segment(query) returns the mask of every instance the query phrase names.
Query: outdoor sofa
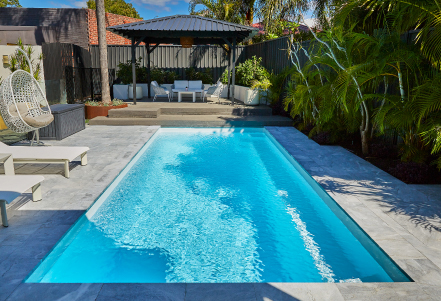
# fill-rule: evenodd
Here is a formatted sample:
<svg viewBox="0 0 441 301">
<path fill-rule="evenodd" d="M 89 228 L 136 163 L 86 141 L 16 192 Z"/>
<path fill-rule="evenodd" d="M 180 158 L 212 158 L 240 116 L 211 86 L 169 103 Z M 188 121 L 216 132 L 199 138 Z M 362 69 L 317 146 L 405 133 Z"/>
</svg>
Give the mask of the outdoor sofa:
<svg viewBox="0 0 441 301">
<path fill-rule="evenodd" d="M 185 80 L 175 80 L 173 85 L 172 86 L 172 96 L 174 93 L 178 93 L 178 100 L 180 103 L 182 94 L 189 93 L 193 94 L 193 102 L 195 102 L 197 93 L 200 93 L 201 99 L 202 100 L 204 100 L 204 86 L 201 80 L 191 80 L 189 81 Z"/>
</svg>

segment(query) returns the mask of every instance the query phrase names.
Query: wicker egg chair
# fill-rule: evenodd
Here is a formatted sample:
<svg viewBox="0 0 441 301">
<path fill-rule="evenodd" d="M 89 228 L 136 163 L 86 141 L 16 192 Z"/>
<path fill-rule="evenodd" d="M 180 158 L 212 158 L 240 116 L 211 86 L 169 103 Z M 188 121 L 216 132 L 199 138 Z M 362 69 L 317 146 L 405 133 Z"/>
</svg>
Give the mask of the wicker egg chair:
<svg viewBox="0 0 441 301">
<path fill-rule="evenodd" d="M 17 51 L 21 51 L 24 55 L 30 67 L 30 73 L 23 70 L 18 70 L 14 72 L 1 83 L 0 90 L 0 112 L 4 122 L 9 129 L 17 133 L 26 133 L 35 131 L 31 142 L 31 146 L 36 137 L 38 145 L 39 141 L 38 129 L 49 125 L 54 119 L 45 95 L 33 75 L 32 67 L 28 57 L 24 51 L 18 48 Z"/>
</svg>

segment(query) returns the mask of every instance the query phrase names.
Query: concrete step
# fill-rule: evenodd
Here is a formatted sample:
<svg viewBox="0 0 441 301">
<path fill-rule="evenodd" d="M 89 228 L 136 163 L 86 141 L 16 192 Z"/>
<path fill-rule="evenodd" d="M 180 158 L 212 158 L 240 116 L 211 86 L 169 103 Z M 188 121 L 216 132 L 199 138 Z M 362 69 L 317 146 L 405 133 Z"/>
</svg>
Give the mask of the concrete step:
<svg viewBox="0 0 441 301">
<path fill-rule="evenodd" d="M 109 110 L 109 118 L 156 118 L 159 116 L 161 109 L 159 108 L 152 108 L 134 107 L 130 106 L 128 107 L 119 109 L 115 109 Z"/>
<path fill-rule="evenodd" d="M 156 118 L 119 118 L 97 117 L 89 121 L 89 125 L 119 125 L 123 126 L 136 125 L 159 125 L 163 127 L 251 127 L 274 126 L 292 126 L 293 122 L 290 118 L 279 116 L 253 116 L 211 115 L 161 115 Z"/>
<path fill-rule="evenodd" d="M 245 116 L 272 116 L 272 109 L 268 107 L 240 107 L 236 107 L 226 106 L 224 107 L 216 107 L 212 108 L 208 107 L 205 108 L 201 107 L 169 107 L 171 108 L 164 107 L 160 110 L 161 115 L 222 115 Z"/>
</svg>

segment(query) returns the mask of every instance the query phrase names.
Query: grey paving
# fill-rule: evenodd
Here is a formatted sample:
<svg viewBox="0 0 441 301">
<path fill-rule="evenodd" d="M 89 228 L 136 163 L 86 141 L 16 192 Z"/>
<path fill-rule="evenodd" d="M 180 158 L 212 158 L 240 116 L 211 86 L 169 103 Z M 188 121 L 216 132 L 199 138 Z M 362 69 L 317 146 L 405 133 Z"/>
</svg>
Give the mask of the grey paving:
<svg viewBox="0 0 441 301">
<path fill-rule="evenodd" d="M 36 173 L 45 175 L 43 186 L 43 201 L 33 203 L 30 194 L 25 194 L 8 206 L 10 228 L 0 228 L 0 300 L 206 300 L 413 300 L 438 300 L 441 293 L 441 195 L 439 186 L 407 185 L 340 147 L 330 146 L 320 146 L 292 127 L 266 127 L 273 135 L 295 158 L 414 281 L 410 283 L 266 283 L 244 284 L 33 284 L 23 283 L 24 279 L 78 218 L 86 210 L 158 128 L 143 126 L 118 127 L 110 126 L 92 126 L 64 140 L 49 142 L 54 145 L 78 145 L 91 147 L 88 166 L 81 166 L 76 162 L 71 165 L 71 179 L 62 177 L 63 165 L 35 165 L 29 164 L 18 166 L 17 173 Z"/>
</svg>

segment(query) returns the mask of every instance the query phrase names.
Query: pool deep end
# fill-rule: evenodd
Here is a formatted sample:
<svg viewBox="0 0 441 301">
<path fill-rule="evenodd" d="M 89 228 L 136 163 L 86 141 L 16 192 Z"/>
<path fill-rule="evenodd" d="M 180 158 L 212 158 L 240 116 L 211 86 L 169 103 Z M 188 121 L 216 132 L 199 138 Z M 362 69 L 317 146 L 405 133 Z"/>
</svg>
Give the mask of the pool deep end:
<svg viewBox="0 0 441 301">
<path fill-rule="evenodd" d="M 265 129 L 160 129 L 146 144 L 93 205 L 66 234 L 28 278 L 26 282 L 73 283 L 100 283 L 129 282 L 140 283 L 195 282 L 207 283 L 238 282 L 376 282 L 411 281 L 398 267 L 306 172 Z"/>
</svg>

